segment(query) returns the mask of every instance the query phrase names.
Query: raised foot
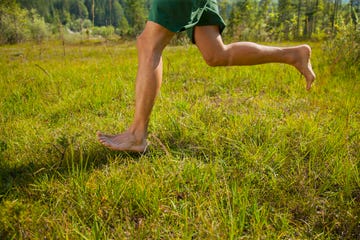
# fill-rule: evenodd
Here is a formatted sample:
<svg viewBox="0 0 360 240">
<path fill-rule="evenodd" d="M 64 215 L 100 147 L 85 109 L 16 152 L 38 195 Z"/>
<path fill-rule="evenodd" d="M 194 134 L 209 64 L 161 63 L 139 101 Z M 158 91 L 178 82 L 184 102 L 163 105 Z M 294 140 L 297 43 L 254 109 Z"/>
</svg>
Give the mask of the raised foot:
<svg viewBox="0 0 360 240">
<path fill-rule="evenodd" d="M 140 141 L 137 141 L 133 133 L 127 132 L 115 135 L 110 135 L 104 134 L 100 132 L 97 132 L 97 138 L 100 143 L 106 147 L 112 150 L 118 151 L 122 151 L 137 152 L 142 153 L 146 151 L 148 144 L 148 142 L 144 139 Z"/>
<path fill-rule="evenodd" d="M 313 71 L 310 58 L 311 58 L 311 47 L 305 44 L 297 47 L 297 54 L 296 61 L 294 65 L 303 76 L 305 77 L 306 81 L 306 90 L 310 90 L 313 83 L 316 77 L 314 71 Z"/>
</svg>

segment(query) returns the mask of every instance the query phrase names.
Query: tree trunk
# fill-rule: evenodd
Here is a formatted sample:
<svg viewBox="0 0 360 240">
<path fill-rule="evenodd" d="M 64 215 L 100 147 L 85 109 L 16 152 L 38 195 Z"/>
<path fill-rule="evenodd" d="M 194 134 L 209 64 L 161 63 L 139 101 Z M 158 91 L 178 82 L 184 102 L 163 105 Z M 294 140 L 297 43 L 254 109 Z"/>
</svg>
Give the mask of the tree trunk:
<svg viewBox="0 0 360 240">
<path fill-rule="evenodd" d="M 94 21 L 95 23 L 95 0 L 92 0 L 92 18 L 93 26 L 95 26 Z"/>
<path fill-rule="evenodd" d="M 338 12 L 341 5 L 341 0 L 334 0 L 334 9 L 331 21 L 331 26 L 333 34 L 334 33 L 336 32 L 335 26 L 337 21 Z"/>
<path fill-rule="evenodd" d="M 301 12 L 302 4 L 302 0 L 299 0 L 298 2 L 297 17 L 297 23 L 296 36 L 297 40 L 300 36 L 300 32 L 301 18 Z"/>
<path fill-rule="evenodd" d="M 110 17 L 109 21 L 109 25 L 113 25 L 112 22 L 112 0 L 109 0 L 109 19 Z"/>
</svg>

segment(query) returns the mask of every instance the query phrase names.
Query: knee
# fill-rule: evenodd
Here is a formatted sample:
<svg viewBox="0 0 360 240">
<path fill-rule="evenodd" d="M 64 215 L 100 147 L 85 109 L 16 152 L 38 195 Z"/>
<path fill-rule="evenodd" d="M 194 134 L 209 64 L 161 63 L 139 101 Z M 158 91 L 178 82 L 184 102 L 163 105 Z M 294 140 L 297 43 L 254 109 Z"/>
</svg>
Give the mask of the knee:
<svg viewBox="0 0 360 240">
<path fill-rule="evenodd" d="M 141 34 L 137 37 L 136 42 L 136 47 L 138 51 L 145 51 L 147 46 L 149 45 L 148 42 L 148 40 L 144 34 Z"/>
<path fill-rule="evenodd" d="M 208 57 L 204 57 L 204 59 L 207 65 L 212 67 L 221 66 L 221 62 L 217 56 L 212 56 L 210 57 L 206 56 Z"/>
<path fill-rule="evenodd" d="M 149 65 L 154 58 L 154 56 L 158 55 L 153 44 L 153 42 L 150 38 L 143 34 L 141 34 L 137 37 L 136 41 L 136 45 L 139 61 L 146 61 Z"/>
<path fill-rule="evenodd" d="M 209 54 L 205 55 L 203 55 L 203 58 L 207 65 L 212 67 L 221 66 L 226 66 L 227 64 L 227 59 L 225 50 L 220 52 L 213 52 Z"/>
<path fill-rule="evenodd" d="M 139 56 L 148 57 L 152 58 L 150 57 L 161 55 L 162 52 L 166 45 L 161 41 L 159 41 L 155 38 L 145 34 L 143 33 L 139 35 L 136 40 L 136 46 Z"/>
</svg>

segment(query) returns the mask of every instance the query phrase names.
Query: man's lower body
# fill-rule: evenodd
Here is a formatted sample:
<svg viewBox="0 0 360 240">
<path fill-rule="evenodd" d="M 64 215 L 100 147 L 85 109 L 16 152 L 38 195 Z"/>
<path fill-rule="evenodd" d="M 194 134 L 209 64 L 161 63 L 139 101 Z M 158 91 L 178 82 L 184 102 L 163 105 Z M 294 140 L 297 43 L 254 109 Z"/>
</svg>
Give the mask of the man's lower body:
<svg viewBox="0 0 360 240">
<path fill-rule="evenodd" d="M 291 47 L 279 47 L 265 46 L 250 42 L 237 42 L 229 44 L 224 44 L 220 33 L 225 26 L 220 16 L 217 11 L 217 5 L 208 5 L 215 4 L 214 0 L 198 0 L 199 6 L 192 7 L 192 15 L 195 20 L 187 21 L 188 24 L 177 30 L 171 24 L 166 26 L 166 22 L 171 18 L 171 11 L 167 16 L 162 15 L 158 18 L 151 12 L 149 20 L 146 24 L 144 30 L 137 39 L 138 59 L 138 70 L 136 80 L 136 88 L 135 113 L 133 121 L 129 128 L 123 133 L 112 135 L 107 135 L 100 132 L 97 133 L 99 142 L 110 149 L 114 150 L 123 151 L 144 152 L 148 146 L 147 137 L 147 132 L 149 120 L 154 103 L 162 82 L 162 52 L 175 34 L 175 31 L 190 31 L 189 35 L 198 48 L 204 59 L 209 66 L 234 66 L 253 65 L 278 62 L 288 64 L 294 67 L 305 77 L 307 90 L 311 90 L 310 89 L 315 77 L 310 61 L 311 53 L 311 48 L 307 45 L 302 45 Z M 158 4 L 162 3 L 167 0 L 157 0 Z M 179 0 L 170 0 L 167 5 L 172 1 L 179 2 Z M 205 23 L 208 18 L 209 24 Z"/>
</svg>

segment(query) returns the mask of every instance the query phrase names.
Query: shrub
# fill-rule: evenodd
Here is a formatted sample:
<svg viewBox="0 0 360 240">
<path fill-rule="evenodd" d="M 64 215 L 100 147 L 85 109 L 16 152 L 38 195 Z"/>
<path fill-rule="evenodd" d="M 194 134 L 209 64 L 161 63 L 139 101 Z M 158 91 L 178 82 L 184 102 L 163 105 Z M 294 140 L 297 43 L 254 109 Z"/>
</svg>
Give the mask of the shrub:
<svg viewBox="0 0 360 240">
<path fill-rule="evenodd" d="M 334 66 L 342 68 L 350 66 L 354 66 L 360 69 L 360 26 L 351 23 L 347 24 L 341 23 L 337 26 L 337 32 L 335 37 L 329 40 L 325 44 L 325 49 L 326 55 L 330 64 Z"/>
<path fill-rule="evenodd" d="M 101 27 L 95 27 L 92 29 L 92 33 L 95 35 L 99 35 L 105 38 L 107 38 L 114 34 L 115 30 L 113 26 L 103 26 Z"/>
<path fill-rule="evenodd" d="M 28 40 L 35 40 L 38 42 L 40 42 L 50 35 L 48 27 L 43 18 L 34 10 L 29 11 L 25 9 L 21 9 L 18 5 L 14 5 L 10 7 L 2 5 L 0 7 L 0 44 L 13 44 L 21 42 Z"/>
<path fill-rule="evenodd" d="M 48 27 L 43 18 L 39 16 L 35 10 L 32 10 L 31 13 L 31 17 L 29 21 L 28 22 L 28 26 L 31 37 L 31 38 L 39 43 L 43 41 L 45 39 L 50 35 L 50 32 Z"/>
<path fill-rule="evenodd" d="M 67 24 L 67 26 L 71 31 L 76 32 L 81 32 L 82 30 L 82 25 L 83 19 L 77 19 L 73 21 L 71 21 L 71 22 Z"/>
<path fill-rule="evenodd" d="M 82 24 L 83 24 L 83 28 L 88 29 L 92 27 L 92 23 L 91 20 L 87 19 L 85 19 Z"/>
<path fill-rule="evenodd" d="M 0 44 L 5 44 L 9 43 L 12 44 L 20 42 L 26 40 L 29 34 L 27 26 L 28 15 L 28 11 L 21 9 L 16 5 L 12 8 L 2 5 L 0 8 Z"/>
</svg>

